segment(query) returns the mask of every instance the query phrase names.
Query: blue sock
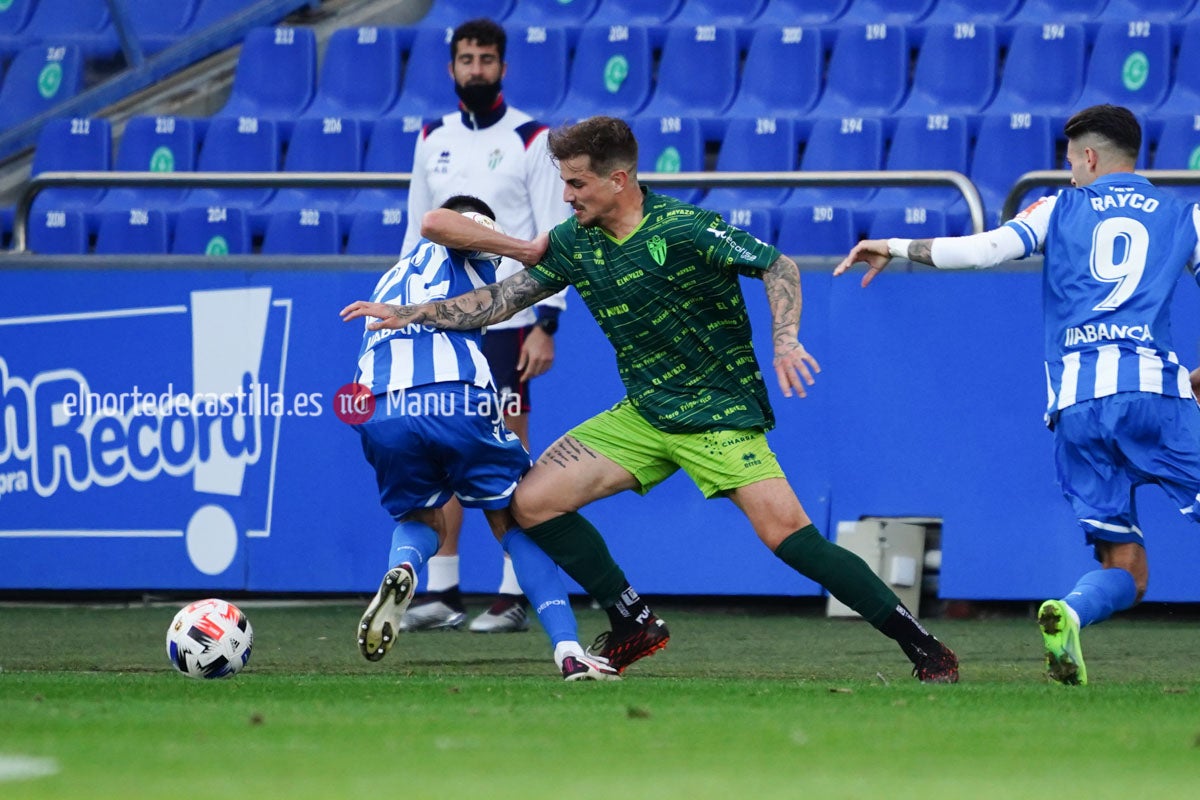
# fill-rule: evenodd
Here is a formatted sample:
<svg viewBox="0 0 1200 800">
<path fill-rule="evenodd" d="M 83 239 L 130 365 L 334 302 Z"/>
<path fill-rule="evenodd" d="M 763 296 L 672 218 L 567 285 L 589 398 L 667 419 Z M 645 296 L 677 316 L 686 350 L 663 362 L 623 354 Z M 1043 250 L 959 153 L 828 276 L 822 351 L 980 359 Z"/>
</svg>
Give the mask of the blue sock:
<svg viewBox="0 0 1200 800">
<path fill-rule="evenodd" d="M 515 529 L 505 534 L 501 541 L 502 547 L 511 557 L 514 570 L 521 587 L 537 614 L 540 622 L 555 647 L 562 641 L 576 641 L 578 637 L 576 621 L 570 606 L 565 586 L 556 564 L 522 531 Z"/>
<path fill-rule="evenodd" d="M 393 533 L 391 550 L 389 556 L 389 570 L 407 561 L 412 567 L 415 573 L 420 573 L 428 559 L 436 553 L 440 545 L 438 536 L 432 528 L 424 523 L 413 521 L 405 521 L 397 524 Z"/>
<path fill-rule="evenodd" d="M 1117 612 L 1132 607 L 1136 601 L 1137 590 L 1134 578 L 1128 571 L 1118 568 L 1093 570 L 1081 577 L 1071 592 L 1063 600 L 1079 615 L 1081 628 L 1088 625 L 1104 621 Z"/>
</svg>

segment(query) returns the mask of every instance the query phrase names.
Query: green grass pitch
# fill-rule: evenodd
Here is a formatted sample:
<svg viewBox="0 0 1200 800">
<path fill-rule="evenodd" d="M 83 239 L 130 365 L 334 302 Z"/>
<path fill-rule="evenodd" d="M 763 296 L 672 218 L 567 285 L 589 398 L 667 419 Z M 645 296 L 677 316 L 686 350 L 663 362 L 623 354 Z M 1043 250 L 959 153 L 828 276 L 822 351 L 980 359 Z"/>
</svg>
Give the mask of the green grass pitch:
<svg viewBox="0 0 1200 800">
<path fill-rule="evenodd" d="M 0 606 L 0 798 L 321 798 L 620 798 L 862 798 L 1191 797 L 1200 788 L 1200 625 L 1193 619 L 1121 618 L 1084 632 L 1091 686 L 1061 688 L 1042 679 L 1040 640 L 1032 617 L 933 621 L 931 627 L 961 655 L 961 684 L 924 687 L 912 679 L 900 650 L 860 621 L 829 621 L 810 608 L 786 614 L 764 606 L 735 612 L 657 603 L 673 634 L 668 649 L 631 667 L 620 683 L 565 684 L 558 678 L 541 632 L 485 636 L 463 632 L 404 634 L 385 660 L 372 665 L 358 655 L 354 639 L 360 602 L 278 605 L 243 602 L 257 636 L 249 667 L 232 680 L 197 681 L 176 674 L 167 662 L 162 639 L 176 606 Z M 602 613 L 576 608 L 586 639 L 605 628 Z"/>
</svg>

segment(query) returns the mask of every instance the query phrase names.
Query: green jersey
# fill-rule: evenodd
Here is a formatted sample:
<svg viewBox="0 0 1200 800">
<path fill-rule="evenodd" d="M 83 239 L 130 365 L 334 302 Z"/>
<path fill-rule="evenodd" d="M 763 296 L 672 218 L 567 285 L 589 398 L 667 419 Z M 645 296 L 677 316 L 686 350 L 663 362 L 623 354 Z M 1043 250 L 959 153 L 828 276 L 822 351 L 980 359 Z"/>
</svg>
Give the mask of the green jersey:
<svg viewBox="0 0 1200 800">
<path fill-rule="evenodd" d="M 724 222 L 718 214 L 648 191 L 644 198 L 645 217 L 635 231 L 620 242 L 599 227 L 582 227 L 573 216 L 550 231 L 548 248 L 542 262 L 528 270 L 540 283 L 557 290 L 573 284 L 615 349 L 619 373 L 632 403 L 652 425 L 666 432 L 679 433 L 723 429 L 769 429 L 775 425 L 762 375 L 753 351 L 750 324 L 738 279 L 739 274 L 757 277 L 779 257 L 777 249 Z"/>
</svg>

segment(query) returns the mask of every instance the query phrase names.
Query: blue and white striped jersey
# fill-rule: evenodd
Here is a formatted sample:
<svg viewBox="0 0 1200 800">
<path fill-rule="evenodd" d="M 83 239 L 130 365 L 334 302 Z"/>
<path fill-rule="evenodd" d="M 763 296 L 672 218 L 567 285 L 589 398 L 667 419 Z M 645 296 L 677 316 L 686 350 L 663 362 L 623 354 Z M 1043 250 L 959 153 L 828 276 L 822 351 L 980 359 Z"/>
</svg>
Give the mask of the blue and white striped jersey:
<svg viewBox="0 0 1200 800">
<path fill-rule="evenodd" d="M 401 329 L 365 330 L 354 380 L 367 386 L 377 395 L 436 383 L 463 382 L 487 389 L 494 389 L 489 366 L 481 350 L 482 330 L 452 331 L 414 324 Z M 484 259 L 467 259 L 441 245 L 422 240 L 379 280 L 371 296 L 371 301 L 397 305 L 409 305 L 435 301 L 459 295 L 495 281 L 495 264 Z"/>
<path fill-rule="evenodd" d="M 1192 396 L 1187 368 L 1181 365 L 1172 344 L 1169 310 L 1173 294 L 1184 267 L 1195 275 L 1200 253 L 1200 209 L 1161 190 L 1142 177 L 1128 172 L 1105 175 L 1086 187 L 1067 189 L 1035 203 L 1007 224 L 1021 237 L 1027 255 L 1039 250 L 1044 253 L 1043 292 L 1045 323 L 1045 365 L 1048 384 L 1048 417 L 1078 402 L 1125 392 L 1139 391 L 1184 398 Z"/>
</svg>

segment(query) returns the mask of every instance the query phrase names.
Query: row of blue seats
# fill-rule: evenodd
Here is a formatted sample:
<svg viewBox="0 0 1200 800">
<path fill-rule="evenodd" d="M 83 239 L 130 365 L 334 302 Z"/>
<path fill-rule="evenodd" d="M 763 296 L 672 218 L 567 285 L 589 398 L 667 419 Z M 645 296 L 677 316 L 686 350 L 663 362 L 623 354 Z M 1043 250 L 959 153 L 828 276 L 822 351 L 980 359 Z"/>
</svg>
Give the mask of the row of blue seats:
<svg viewBox="0 0 1200 800">
<path fill-rule="evenodd" d="M 1149 20 L 1167 23 L 1200 14 L 1195 0 L 995 0 L 987 4 L 974 0 L 436 0 L 421 25 L 451 27 L 473 17 L 488 17 L 514 25 L 707 25 L 821 25 L 835 22 L 904 24 L 921 21 L 934 22 L 988 21 L 1052 22 L 1110 20 Z"/>
<path fill-rule="evenodd" d="M 11 54 L 33 45 L 75 45 L 90 57 L 113 57 L 120 50 L 119 39 L 105 0 L 8 0 L 0 5 L 0 55 Z M 246 8 L 256 0 L 123 0 L 129 15 L 132 32 L 147 54 L 156 53 Z"/>
<path fill-rule="evenodd" d="M 991 24 L 929 26 L 910 74 L 911 43 L 904 27 L 862 26 L 841 29 L 827 52 L 823 37 L 803 28 L 759 28 L 743 55 L 730 28 L 679 28 L 669 31 L 658 59 L 646 28 L 585 28 L 571 58 L 561 29 L 530 28 L 509 39 L 506 91 L 515 105 L 551 123 L 603 113 L 622 117 L 686 115 L 707 118 L 706 135 L 719 135 L 722 118 L 730 116 L 838 117 L 849 115 L 1004 112 L 1049 114 L 1061 120 L 1073 109 L 1102 101 L 1123 104 L 1139 112 L 1200 107 L 1200 22 L 1186 26 L 1175 58 L 1167 28 L 1153 23 L 1101 25 L 1090 53 L 1082 25 L 1017 26 L 1010 43 L 1002 48 Z M 252 31 L 246 38 L 229 101 L 216 116 L 246 115 L 283 121 L 285 138 L 290 120 L 306 117 L 341 116 L 368 120 L 391 116 L 437 117 L 457 103 L 446 69 L 449 56 L 444 30 L 417 30 L 405 57 L 401 31 L 387 27 L 338 30 L 331 38 L 317 79 L 317 46 L 310 29 L 268 28 Z"/>
</svg>

